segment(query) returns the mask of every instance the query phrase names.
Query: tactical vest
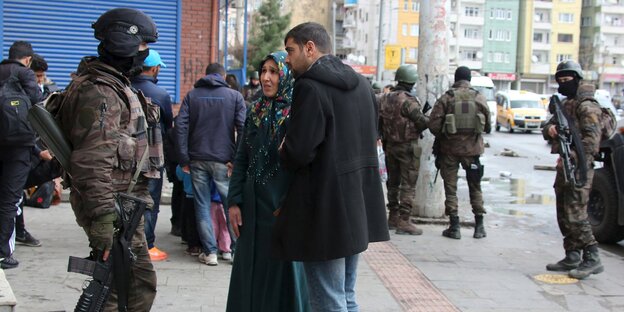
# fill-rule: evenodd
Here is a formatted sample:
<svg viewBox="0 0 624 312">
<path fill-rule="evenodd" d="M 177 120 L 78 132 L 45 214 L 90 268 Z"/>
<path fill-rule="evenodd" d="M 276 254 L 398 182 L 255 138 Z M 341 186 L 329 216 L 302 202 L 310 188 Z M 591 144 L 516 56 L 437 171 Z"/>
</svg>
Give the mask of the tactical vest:
<svg viewBox="0 0 624 312">
<path fill-rule="evenodd" d="M 394 91 L 381 97 L 380 106 L 380 115 L 383 120 L 383 126 L 382 133 L 385 141 L 395 143 L 404 143 L 419 139 L 419 133 L 413 122 L 402 116 L 401 113 L 402 104 L 411 96 L 408 92 L 400 91 Z"/>
<path fill-rule="evenodd" d="M 451 107 L 450 112 L 445 117 L 445 132 L 448 134 L 463 134 L 474 133 L 479 134 L 484 131 L 485 121 L 485 115 L 479 112 L 475 99 L 478 93 L 476 90 L 468 88 L 459 88 L 448 92 L 453 98 L 453 102 L 449 103 Z"/>
<path fill-rule="evenodd" d="M 111 75 L 95 68 L 90 68 L 82 75 L 75 78 L 71 83 L 79 85 L 88 80 L 96 84 L 104 84 L 114 90 L 129 110 L 130 115 L 126 125 L 121 125 L 124 131 L 132 137 L 125 138 L 134 142 L 120 143 L 119 149 L 134 149 L 133 155 L 129 155 L 131 159 L 120 160 L 119 169 L 126 170 L 140 170 L 146 178 L 160 178 L 160 169 L 164 164 L 162 133 L 160 127 L 160 110 L 158 106 L 151 103 L 150 99 L 145 97 L 141 91 L 137 91 Z M 53 115 L 57 115 L 57 121 L 59 121 L 58 114 L 62 114 L 62 101 L 72 98 L 71 91 L 76 89 L 68 87 L 54 103 L 50 103 L 50 107 L 46 107 Z M 143 157 L 148 157 L 140 168 L 136 168 Z M 104 103 L 100 108 L 102 116 L 107 107 Z M 132 150 L 117 152 L 121 154 L 131 154 Z M 127 164 L 121 164 L 122 160 Z"/>
</svg>

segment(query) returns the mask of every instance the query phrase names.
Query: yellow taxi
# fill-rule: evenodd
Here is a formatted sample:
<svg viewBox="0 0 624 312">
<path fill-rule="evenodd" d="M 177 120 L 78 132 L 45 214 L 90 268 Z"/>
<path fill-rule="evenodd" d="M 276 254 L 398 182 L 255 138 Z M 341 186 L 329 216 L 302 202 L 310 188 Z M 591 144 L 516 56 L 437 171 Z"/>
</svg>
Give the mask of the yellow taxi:
<svg viewBox="0 0 624 312">
<path fill-rule="evenodd" d="M 543 106 L 541 97 L 538 94 L 527 91 L 510 90 L 497 92 L 496 97 L 497 110 L 495 130 L 499 132 L 501 127 L 505 127 L 511 134 L 516 130 L 528 132 L 535 131 L 541 131 L 547 120 L 547 111 Z"/>
</svg>

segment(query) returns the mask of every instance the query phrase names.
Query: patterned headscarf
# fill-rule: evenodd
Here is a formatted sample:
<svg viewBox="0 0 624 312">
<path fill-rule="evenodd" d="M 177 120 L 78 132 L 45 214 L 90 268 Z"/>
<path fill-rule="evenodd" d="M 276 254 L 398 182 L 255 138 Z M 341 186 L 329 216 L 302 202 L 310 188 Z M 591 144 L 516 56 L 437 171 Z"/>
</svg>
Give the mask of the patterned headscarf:
<svg viewBox="0 0 624 312">
<path fill-rule="evenodd" d="M 268 59 L 272 59 L 277 63 L 279 70 L 279 81 L 277 93 L 274 98 L 269 98 L 263 95 L 251 105 L 245 127 L 246 128 L 245 143 L 253 152 L 250 156 L 247 171 L 247 175 L 253 178 L 259 184 L 265 184 L 276 175 L 283 174 L 279 172 L 280 165 L 278 147 L 284 136 L 288 122 L 291 103 L 294 78 L 285 62 L 287 54 L 283 51 L 279 51 L 267 56 L 260 64 L 260 69 Z"/>
<path fill-rule="evenodd" d="M 287 53 L 283 51 L 279 51 L 271 54 L 264 59 L 260 64 L 260 70 L 267 60 L 272 59 L 277 63 L 280 75 L 278 89 L 275 97 L 271 98 L 266 97 L 264 94 L 256 101 L 252 105 L 252 118 L 255 125 L 259 127 L 262 120 L 273 107 L 277 110 L 275 118 L 275 124 L 272 125 L 271 134 L 274 135 L 276 131 L 284 122 L 288 116 L 292 99 L 292 93 L 294 81 L 294 78 L 285 62 Z"/>
</svg>

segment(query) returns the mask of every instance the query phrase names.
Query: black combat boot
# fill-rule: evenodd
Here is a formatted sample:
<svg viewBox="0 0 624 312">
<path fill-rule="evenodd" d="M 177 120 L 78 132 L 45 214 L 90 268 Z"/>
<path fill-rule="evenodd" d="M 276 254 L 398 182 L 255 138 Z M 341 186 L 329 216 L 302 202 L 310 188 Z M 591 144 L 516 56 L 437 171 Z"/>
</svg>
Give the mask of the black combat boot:
<svg viewBox="0 0 624 312">
<path fill-rule="evenodd" d="M 394 230 L 396 229 L 400 219 L 400 215 L 398 210 L 390 210 L 388 220 L 388 226 L 389 230 Z"/>
<path fill-rule="evenodd" d="M 401 215 L 398 222 L 395 233 L 401 235 L 420 235 L 424 232 L 422 230 L 418 228 L 410 222 L 410 218 L 409 214 L 405 214 L 407 215 Z"/>
<path fill-rule="evenodd" d="M 474 232 L 473 237 L 478 239 L 483 238 L 485 238 L 487 235 L 484 228 L 483 219 L 483 215 L 475 215 L 475 228 Z"/>
<path fill-rule="evenodd" d="M 583 260 L 581 264 L 575 269 L 571 270 L 568 274 L 571 278 L 582 279 L 588 278 L 587 277 L 592 274 L 597 274 L 603 272 L 604 268 L 599 257 L 598 252 L 597 245 L 595 244 L 586 247 L 583 252 Z"/>
<path fill-rule="evenodd" d="M 460 227 L 459 222 L 459 217 L 457 216 L 451 216 L 449 217 L 450 221 L 450 225 L 449 228 L 443 231 L 442 235 L 446 237 L 457 239 L 460 239 L 461 237 Z"/>
<path fill-rule="evenodd" d="M 573 250 L 569 251 L 566 251 L 566 255 L 564 259 L 561 260 L 556 263 L 547 264 L 546 269 L 550 271 L 569 271 L 578 267 L 581 263 L 581 255 L 579 250 Z"/>
</svg>

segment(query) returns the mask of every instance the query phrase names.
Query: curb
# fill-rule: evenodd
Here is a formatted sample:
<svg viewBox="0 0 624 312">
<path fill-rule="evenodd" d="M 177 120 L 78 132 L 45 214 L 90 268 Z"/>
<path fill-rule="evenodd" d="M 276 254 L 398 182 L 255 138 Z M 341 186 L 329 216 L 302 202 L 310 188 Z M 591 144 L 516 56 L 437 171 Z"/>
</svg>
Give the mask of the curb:
<svg viewBox="0 0 624 312">
<path fill-rule="evenodd" d="M 15 307 L 17 303 L 16 298 L 9 283 L 6 278 L 4 270 L 0 269 L 0 312 L 11 312 L 15 311 Z"/>
</svg>

